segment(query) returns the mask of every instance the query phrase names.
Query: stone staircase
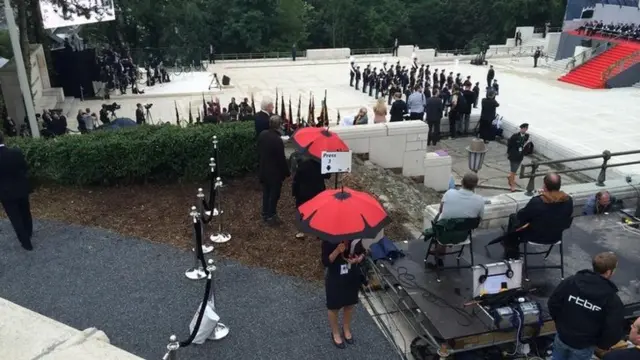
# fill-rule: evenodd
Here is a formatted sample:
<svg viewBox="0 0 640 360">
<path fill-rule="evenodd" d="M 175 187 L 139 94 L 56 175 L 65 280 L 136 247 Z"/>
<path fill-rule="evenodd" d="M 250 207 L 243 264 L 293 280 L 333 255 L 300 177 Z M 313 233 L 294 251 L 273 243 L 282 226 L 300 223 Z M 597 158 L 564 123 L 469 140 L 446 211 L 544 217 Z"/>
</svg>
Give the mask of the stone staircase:
<svg viewBox="0 0 640 360">
<path fill-rule="evenodd" d="M 637 83 L 632 86 L 635 88 L 639 88 L 640 90 L 640 82 Z"/>
</svg>

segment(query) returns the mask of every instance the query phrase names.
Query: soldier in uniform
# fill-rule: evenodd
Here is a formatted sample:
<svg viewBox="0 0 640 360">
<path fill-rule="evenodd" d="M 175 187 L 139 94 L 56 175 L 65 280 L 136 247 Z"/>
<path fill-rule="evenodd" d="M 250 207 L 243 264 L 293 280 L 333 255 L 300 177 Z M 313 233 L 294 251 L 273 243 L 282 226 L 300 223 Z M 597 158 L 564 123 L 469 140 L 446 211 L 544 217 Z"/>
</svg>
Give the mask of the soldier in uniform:
<svg viewBox="0 0 640 360">
<path fill-rule="evenodd" d="M 435 89 L 436 84 L 440 83 L 439 82 L 438 71 L 437 67 L 434 71 L 433 76 L 433 83 Z"/>
<path fill-rule="evenodd" d="M 446 70 L 444 69 L 442 69 L 439 76 L 439 81 L 441 88 L 443 88 L 445 87 L 447 82 L 446 75 Z"/>
<path fill-rule="evenodd" d="M 369 96 L 373 96 L 373 91 L 375 90 L 377 82 L 377 68 L 374 67 L 372 71 L 369 76 Z"/>
<path fill-rule="evenodd" d="M 358 90 L 359 90 L 359 83 L 361 79 L 361 73 L 360 68 L 358 65 L 356 68 L 355 85 L 355 89 Z"/>
<path fill-rule="evenodd" d="M 365 69 L 364 68 L 363 75 L 363 84 L 362 89 L 363 93 L 366 93 L 366 88 L 369 83 L 369 78 L 371 70 L 370 68 L 370 64 L 369 63 Z"/>
<path fill-rule="evenodd" d="M 399 73 L 400 73 L 401 69 L 400 61 L 397 61 L 395 69 L 396 70 L 396 74 Z"/>
<path fill-rule="evenodd" d="M 354 80 L 356 72 L 355 65 L 355 61 L 353 57 L 351 57 L 350 60 L 350 86 L 353 87 L 354 85 Z"/>
</svg>

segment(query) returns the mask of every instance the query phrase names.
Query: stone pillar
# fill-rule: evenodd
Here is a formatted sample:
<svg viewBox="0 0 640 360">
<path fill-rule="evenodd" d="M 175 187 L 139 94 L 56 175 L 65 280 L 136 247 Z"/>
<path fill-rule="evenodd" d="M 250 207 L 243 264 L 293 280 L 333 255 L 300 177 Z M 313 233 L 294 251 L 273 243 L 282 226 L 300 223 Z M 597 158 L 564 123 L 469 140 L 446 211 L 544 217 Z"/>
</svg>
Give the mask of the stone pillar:
<svg viewBox="0 0 640 360">
<path fill-rule="evenodd" d="M 424 159 L 424 165 L 425 171 L 423 184 L 427 187 L 432 188 L 437 191 L 445 191 L 449 189 L 449 184 L 452 172 L 452 159 L 445 151 L 434 152 L 426 153 Z"/>
</svg>

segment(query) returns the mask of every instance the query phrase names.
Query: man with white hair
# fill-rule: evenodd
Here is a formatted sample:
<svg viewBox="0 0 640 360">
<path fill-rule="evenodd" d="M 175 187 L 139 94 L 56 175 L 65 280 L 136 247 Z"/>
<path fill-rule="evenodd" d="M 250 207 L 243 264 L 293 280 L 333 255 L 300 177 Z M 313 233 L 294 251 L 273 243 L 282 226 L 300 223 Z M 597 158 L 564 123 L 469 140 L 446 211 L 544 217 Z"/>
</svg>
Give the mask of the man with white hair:
<svg viewBox="0 0 640 360">
<path fill-rule="evenodd" d="M 261 110 L 256 114 L 254 122 L 255 123 L 256 139 L 262 131 L 269 129 L 269 119 L 272 113 L 274 108 L 274 104 L 273 100 L 269 97 L 263 97 L 261 104 Z"/>
</svg>

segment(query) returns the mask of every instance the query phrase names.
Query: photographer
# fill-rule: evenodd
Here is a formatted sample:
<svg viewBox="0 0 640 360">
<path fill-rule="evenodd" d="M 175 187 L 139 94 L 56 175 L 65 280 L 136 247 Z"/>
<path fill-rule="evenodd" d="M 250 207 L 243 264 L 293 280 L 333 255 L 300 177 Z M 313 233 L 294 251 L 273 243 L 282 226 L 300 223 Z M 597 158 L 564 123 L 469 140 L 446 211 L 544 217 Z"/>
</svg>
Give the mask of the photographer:
<svg viewBox="0 0 640 360">
<path fill-rule="evenodd" d="M 99 112 L 99 117 L 100 121 L 102 124 L 106 124 L 110 123 L 110 120 L 108 115 L 107 106 L 106 104 L 103 104 L 101 109 Z"/>
<path fill-rule="evenodd" d="M 135 106 L 137 106 L 136 113 L 136 123 L 139 125 L 145 124 L 146 122 L 145 116 L 142 104 L 139 103 Z"/>
</svg>

